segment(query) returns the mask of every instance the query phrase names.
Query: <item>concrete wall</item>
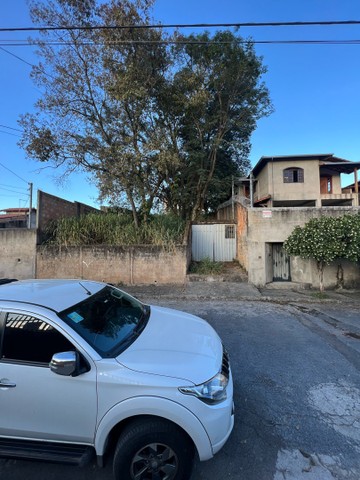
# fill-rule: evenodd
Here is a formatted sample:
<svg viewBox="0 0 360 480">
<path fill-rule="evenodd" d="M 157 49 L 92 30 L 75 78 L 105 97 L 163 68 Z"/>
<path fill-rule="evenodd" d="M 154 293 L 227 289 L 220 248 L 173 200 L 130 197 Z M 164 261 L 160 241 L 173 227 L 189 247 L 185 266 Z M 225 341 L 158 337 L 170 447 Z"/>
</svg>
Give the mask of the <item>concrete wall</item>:
<svg viewBox="0 0 360 480">
<path fill-rule="evenodd" d="M 360 287 L 360 263 L 354 263 L 344 260 L 340 260 L 328 265 L 326 265 L 324 269 L 324 284 L 325 288 L 335 288 L 339 287 L 352 288 Z M 292 257 L 291 260 L 292 281 L 299 283 L 309 283 L 315 288 L 319 288 L 319 275 L 316 262 L 313 260 L 308 260 L 297 257 Z"/>
<path fill-rule="evenodd" d="M 35 229 L 30 230 L 18 228 L 19 229 L 0 229 L 0 278 L 14 278 L 18 279 L 35 278 L 35 269 L 36 247 L 37 233 Z"/>
<path fill-rule="evenodd" d="M 272 192 L 270 186 L 272 182 L 271 181 L 271 169 L 269 169 L 269 164 L 267 164 L 259 173 L 256 178 L 257 182 L 254 185 L 254 195 L 255 199 L 259 199 L 264 197 Z"/>
<path fill-rule="evenodd" d="M 318 218 L 322 216 L 341 216 L 347 213 L 359 213 L 359 208 L 355 207 L 327 207 L 325 208 L 300 208 L 248 209 L 248 226 L 246 239 L 248 256 L 248 264 L 247 269 L 249 277 L 249 281 L 254 284 L 260 286 L 264 285 L 271 280 L 270 263 L 269 255 L 272 255 L 268 244 L 275 243 L 283 243 L 288 237 L 297 225 L 303 226 L 312 218 Z M 305 265 L 300 259 L 291 263 L 291 274 L 292 280 L 306 283 L 317 284 L 318 280 L 317 268 L 315 264 L 311 264 Z M 360 280 L 360 270 L 349 263 L 344 263 L 345 268 L 344 275 L 345 280 L 351 284 Z M 332 270 L 328 269 L 325 274 L 333 278 Z M 328 280 L 333 285 L 333 280 Z M 333 268 L 337 269 L 337 264 Z"/>
<path fill-rule="evenodd" d="M 172 251 L 166 251 L 160 247 L 148 246 L 118 247 L 103 246 L 59 248 L 39 246 L 37 254 L 37 278 L 79 278 L 103 281 L 112 283 L 137 284 L 180 284 L 185 282 L 189 259 L 188 246 L 178 246 Z"/>
<path fill-rule="evenodd" d="M 342 192 L 341 183 L 341 179 L 340 174 L 338 175 L 333 175 L 332 178 L 332 193 L 335 194 L 341 194 Z"/>
<path fill-rule="evenodd" d="M 150 246 L 117 247 L 107 246 L 98 246 L 58 248 L 36 245 L 47 223 L 51 220 L 65 216 L 75 216 L 99 210 L 78 202 L 70 202 L 55 196 L 38 191 L 38 229 L 29 230 L 21 228 L 13 229 L 0 229 L 0 278 L 15 278 L 19 279 L 34 278 L 80 278 L 98 280 L 113 283 L 138 284 L 150 284 L 185 283 L 187 270 L 191 260 L 191 248 L 186 246 L 179 246 L 171 251 L 167 251 L 160 247 Z"/>
</svg>

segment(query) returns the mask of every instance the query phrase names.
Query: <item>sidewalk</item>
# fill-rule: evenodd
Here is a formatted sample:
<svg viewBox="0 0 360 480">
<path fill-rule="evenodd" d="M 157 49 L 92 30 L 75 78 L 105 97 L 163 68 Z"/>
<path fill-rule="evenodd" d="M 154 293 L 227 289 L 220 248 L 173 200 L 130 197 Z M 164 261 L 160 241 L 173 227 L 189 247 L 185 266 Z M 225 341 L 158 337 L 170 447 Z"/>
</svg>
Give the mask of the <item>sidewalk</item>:
<svg viewBox="0 0 360 480">
<path fill-rule="evenodd" d="M 243 281 L 236 282 L 217 280 L 216 277 L 210 277 L 211 281 L 189 281 L 182 285 L 157 285 L 123 286 L 124 290 L 142 300 L 159 298 L 164 299 L 212 300 L 247 301 L 267 301 L 275 303 L 329 303 L 360 304 L 360 290 L 330 290 L 325 292 L 324 295 L 319 295 L 319 290 L 301 289 L 297 284 L 274 283 L 262 288 L 258 288 L 253 285 Z"/>
</svg>

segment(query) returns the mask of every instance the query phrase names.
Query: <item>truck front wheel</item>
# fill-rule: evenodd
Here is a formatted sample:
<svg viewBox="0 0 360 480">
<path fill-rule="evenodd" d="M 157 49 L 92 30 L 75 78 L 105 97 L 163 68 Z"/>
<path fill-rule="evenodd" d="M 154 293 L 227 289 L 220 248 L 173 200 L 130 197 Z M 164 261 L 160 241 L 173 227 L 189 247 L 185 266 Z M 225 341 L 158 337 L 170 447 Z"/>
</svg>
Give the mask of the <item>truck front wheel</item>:
<svg viewBox="0 0 360 480">
<path fill-rule="evenodd" d="M 120 436 L 115 451 L 113 465 L 115 480 L 186 480 L 190 478 L 194 455 L 194 448 L 189 438 L 175 425 L 161 419 L 139 418 L 124 429 Z"/>
</svg>

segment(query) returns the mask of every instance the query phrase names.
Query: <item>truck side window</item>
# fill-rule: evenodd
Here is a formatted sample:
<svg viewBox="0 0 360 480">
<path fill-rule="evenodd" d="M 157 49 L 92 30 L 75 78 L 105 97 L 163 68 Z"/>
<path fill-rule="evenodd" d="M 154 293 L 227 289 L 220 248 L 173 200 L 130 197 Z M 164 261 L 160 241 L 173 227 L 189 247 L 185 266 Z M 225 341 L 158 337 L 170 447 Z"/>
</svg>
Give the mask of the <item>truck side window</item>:
<svg viewBox="0 0 360 480">
<path fill-rule="evenodd" d="M 2 343 L 1 360 L 48 364 L 54 353 L 66 351 L 74 350 L 74 346 L 60 333 L 53 327 L 42 320 L 29 315 L 13 313 L 8 313 L 6 318 L 3 341 Z"/>
</svg>

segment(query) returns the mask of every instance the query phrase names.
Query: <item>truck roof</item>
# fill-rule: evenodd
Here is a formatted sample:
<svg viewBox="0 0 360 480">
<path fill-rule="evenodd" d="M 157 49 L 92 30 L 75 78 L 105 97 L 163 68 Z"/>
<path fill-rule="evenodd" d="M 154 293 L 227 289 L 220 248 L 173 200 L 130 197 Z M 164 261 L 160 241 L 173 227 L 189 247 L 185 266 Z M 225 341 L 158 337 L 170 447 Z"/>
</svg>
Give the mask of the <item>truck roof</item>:
<svg viewBox="0 0 360 480">
<path fill-rule="evenodd" d="M 8 301 L 18 303 L 26 303 L 41 306 L 59 312 L 88 298 L 88 296 L 93 294 L 104 288 L 106 284 L 99 282 L 77 279 L 45 279 L 43 280 L 33 279 L 31 280 L 23 280 L 5 284 L 0 286 L 0 301 Z"/>
</svg>

